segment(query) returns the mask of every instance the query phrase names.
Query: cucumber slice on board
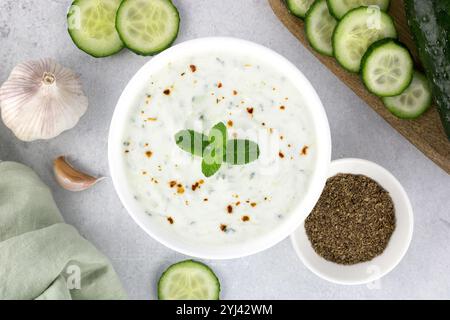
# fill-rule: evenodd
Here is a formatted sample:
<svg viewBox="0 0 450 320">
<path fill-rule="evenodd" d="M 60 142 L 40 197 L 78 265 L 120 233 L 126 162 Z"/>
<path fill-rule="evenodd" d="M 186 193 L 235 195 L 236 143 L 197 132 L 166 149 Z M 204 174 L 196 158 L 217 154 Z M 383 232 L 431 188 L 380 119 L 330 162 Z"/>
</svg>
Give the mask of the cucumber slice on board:
<svg viewBox="0 0 450 320">
<path fill-rule="evenodd" d="M 180 22 L 179 12 L 170 0 L 124 0 L 120 6 L 117 14 L 116 23 L 116 27 L 121 39 L 125 44 L 127 48 L 140 55 L 148 56 L 153 55 L 162 51 L 171 46 L 178 34 Z"/>
<path fill-rule="evenodd" d="M 311 5 L 313 4 L 314 0 L 286 0 L 286 4 L 290 12 L 296 16 L 302 19 L 304 18 Z"/>
<path fill-rule="evenodd" d="M 312 47 L 318 52 L 325 55 L 331 56 L 333 55 L 332 38 L 333 32 L 338 21 L 329 13 L 326 0 L 316 0 L 308 11 L 305 20 L 305 25 L 306 35 Z"/>
<path fill-rule="evenodd" d="M 432 100 L 431 88 L 426 77 L 421 73 L 415 70 L 413 79 L 409 87 L 400 95 L 392 97 L 386 97 L 382 99 L 388 110 L 396 116 L 403 119 L 415 119 L 421 115 L 431 106 Z"/>
<path fill-rule="evenodd" d="M 361 64 L 361 60 L 367 49 L 373 43 L 384 38 L 397 38 L 397 34 L 393 20 L 388 14 L 370 7 L 360 7 L 349 12 L 342 18 L 336 27 L 332 39 L 334 54 L 338 62 L 347 70 L 353 72 L 359 72 Z"/>
<path fill-rule="evenodd" d="M 361 74 L 364 83 L 369 91 L 381 97 L 397 96 L 407 89 L 411 82 L 413 77 L 414 65 L 413 60 L 407 48 L 395 40 L 389 39 L 384 39 L 374 43 L 368 49 L 362 60 Z"/>
<path fill-rule="evenodd" d="M 346 13 L 353 9 L 363 6 L 368 6 L 375 5 L 379 7 L 383 11 L 387 11 L 389 7 L 390 0 L 327 0 L 329 9 L 331 14 L 337 19 L 341 19 Z"/>
<path fill-rule="evenodd" d="M 218 279 L 212 270 L 204 264 L 193 260 L 187 260 L 175 264 L 169 267 L 162 275 L 158 284 L 158 298 L 161 300 L 219 300 L 220 292 L 220 284 Z"/>
<path fill-rule="evenodd" d="M 110 56 L 118 52 L 123 49 L 124 45 L 117 32 L 115 26 L 116 13 L 122 0 L 77 0 L 72 3 L 67 17 L 69 34 L 78 48 L 94 57 L 100 58 Z"/>
</svg>

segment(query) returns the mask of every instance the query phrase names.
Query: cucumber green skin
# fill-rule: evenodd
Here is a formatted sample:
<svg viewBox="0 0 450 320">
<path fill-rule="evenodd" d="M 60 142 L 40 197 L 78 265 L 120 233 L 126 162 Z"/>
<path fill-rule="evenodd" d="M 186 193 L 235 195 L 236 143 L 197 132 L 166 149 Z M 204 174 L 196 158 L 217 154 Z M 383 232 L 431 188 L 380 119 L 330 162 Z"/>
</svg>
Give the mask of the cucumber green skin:
<svg viewBox="0 0 450 320">
<path fill-rule="evenodd" d="M 73 42 L 79 50 L 80 50 L 95 58 L 104 58 L 115 55 L 124 49 L 125 45 L 124 45 L 116 50 L 103 53 L 95 53 L 89 50 L 90 49 L 82 48 L 82 47 L 78 45 L 76 40 L 72 34 L 70 30 L 68 30 L 68 32 Z"/>
<path fill-rule="evenodd" d="M 119 36 L 127 49 L 139 55 L 144 56 L 150 56 L 155 55 L 163 51 L 172 46 L 173 42 L 174 43 L 178 36 L 180 27 L 180 17 L 178 9 L 173 4 L 171 0 L 167 0 L 174 9 L 176 13 L 178 21 L 177 31 L 176 32 L 173 37 L 173 38 L 168 44 L 163 47 L 159 48 L 158 50 L 152 51 L 147 52 L 141 51 L 139 49 L 131 47 L 128 43 L 127 45 L 127 40 L 123 36 L 120 31 L 120 26 L 119 28 L 120 22 L 119 15 L 116 16 L 116 28 L 118 32 Z M 119 7 L 118 12 L 119 12 L 128 0 L 123 0 L 120 6 Z"/>
<path fill-rule="evenodd" d="M 335 20 L 336 18 L 339 22 L 340 19 L 336 13 L 334 12 L 333 7 L 330 0 L 326 0 L 327 2 L 327 3 L 329 10 L 330 14 L 335 17 Z"/>
<path fill-rule="evenodd" d="M 338 21 L 343 18 L 343 16 L 339 18 L 338 16 L 333 9 L 333 5 L 331 4 L 331 0 L 326 0 L 328 5 L 329 10 L 331 15 L 337 19 Z M 389 0 L 388 5 L 386 9 L 381 11 L 387 12 L 388 11 L 392 0 L 390 2 Z M 393 0 L 394 1 L 399 1 L 397 0 Z"/>
<path fill-rule="evenodd" d="M 169 267 L 164 271 L 159 280 L 158 285 L 158 299 L 161 300 L 166 300 L 163 294 L 162 293 L 161 287 L 165 277 L 165 275 L 173 269 L 185 264 L 195 264 L 198 268 L 203 268 L 212 275 L 216 282 L 217 288 L 218 288 L 216 298 L 215 296 L 213 300 L 220 300 L 220 295 L 221 287 L 219 279 L 217 277 L 211 268 L 205 264 L 201 262 L 194 260 L 186 260 L 174 264 Z"/>
<path fill-rule="evenodd" d="M 314 41 L 311 41 L 310 38 L 309 22 L 309 18 L 308 18 L 313 11 L 314 11 L 315 7 L 319 5 L 320 4 L 320 0 L 316 0 L 311 6 L 307 12 L 305 18 L 305 32 L 309 42 L 311 46 L 316 51 L 321 54 L 328 56 L 333 56 L 333 48 L 331 53 L 325 51 L 318 48 L 314 45 Z"/>
<path fill-rule="evenodd" d="M 430 97 L 420 108 L 419 107 L 415 113 L 412 113 L 403 111 L 395 105 L 389 103 L 389 97 L 382 98 L 382 100 L 387 109 L 398 118 L 408 120 L 416 119 L 421 116 L 424 112 L 428 110 L 431 105 L 432 101 L 432 98 L 430 93 Z M 426 88 L 430 91 L 430 88 L 428 80 L 425 75 L 421 73 L 416 71 L 416 75 L 415 76 L 419 77 L 421 81 L 422 81 L 426 84 Z"/>
<path fill-rule="evenodd" d="M 402 44 L 395 39 L 389 38 L 385 38 L 387 39 L 382 39 L 377 41 L 370 46 L 369 47 L 363 57 L 361 63 L 361 76 L 364 84 L 369 92 L 373 93 L 380 97 L 384 97 L 395 96 L 399 95 L 407 89 L 412 82 L 414 73 L 414 69 L 412 67 L 409 73 L 408 80 L 402 88 L 397 92 L 393 92 L 388 95 L 377 94 L 370 89 L 366 84 L 366 76 L 365 72 L 368 58 L 370 57 L 370 55 L 378 49 L 386 44 L 393 43 L 403 48 L 409 52 L 406 46 Z M 411 60 L 412 63 L 412 57 Z"/>
<path fill-rule="evenodd" d="M 436 101 L 444 129 L 450 141 L 450 1 L 436 0 L 406 0 L 405 4 L 407 16 L 410 28 L 417 46 L 420 58 L 429 80 L 434 97 Z"/>
<path fill-rule="evenodd" d="M 335 43 L 339 40 L 337 39 L 338 33 L 338 29 L 340 21 L 342 21 L 346 16 L 350 16 L 354 11 L 357 11 L 364 7 L 363 5 L 363 7 L 359 7 L 351 10 L 346 13 L 342 18 L 341 20 L 338 20 L 338 24 L 337 24 L 332 37 L 333 51 L 335 51 Z M 359 73 L 361 70 L 361 66 L 360 69 L 358 71 L 350 69 L 340 63 L 338 59 L 336 58 L 336 54 L 334 53 L 336 59 L 340 66 L 347 71 L 353 73 Z M 388 16 L 390 20 L 394 23 L 392 17 L 390 16 L 386 13 L 384 13 L 387 18 Z M 388 38 L 391 39 L 395 39 L 393 38 Z"/>
<path fill-rule="evenodd" d="M 295 13 L 295 8 L 294 10 L 293 5 L 291 1 L 292 0 L 285 0 L 286 5 L 290 13 L 295 16 L 301 19 L 304 19 L 306 15 L 306 12 L 305 15 L 302 15 Z"/>
<path fill-rule="evenodd" d="M 68 32 L 73 42 L 77 47 L 77 48 L 95 58 L 103 58 L 111 56 L 116 54 L 120 52 L 125 46 L 126 45 L 123 45 L 115 50 L 110 51 L 102 53 L 96 53 L 86 48 L 84 48 L 79 45 L 77 40 L 72 33 L 72 31 L 68 27 Z M 75 0 L 70 6 L 77 5 L 79 0 Z M 70 17 L 70 10 L 67 15 L 67 19 L 71 18 Z"/>
</svg>

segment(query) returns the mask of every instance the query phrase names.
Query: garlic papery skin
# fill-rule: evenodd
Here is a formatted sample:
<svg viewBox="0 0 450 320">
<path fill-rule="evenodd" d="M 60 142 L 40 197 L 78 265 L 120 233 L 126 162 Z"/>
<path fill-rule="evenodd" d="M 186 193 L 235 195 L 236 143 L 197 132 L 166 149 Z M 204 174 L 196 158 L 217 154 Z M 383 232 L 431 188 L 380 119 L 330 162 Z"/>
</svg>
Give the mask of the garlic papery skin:
<svg viewBox="0 0 450 320">
<path fill-rule="evenodd" d="M 29 141 L 54 138 L 63 132 L 74 127 L 87 110 L 88 100 L 83 91 L 79 77 L 71 70 L 62 66 L 52 59 L 42 59 L 35 61 L 31 61 L 19 64 L 13 70 L 10 76 L 0 89 L 0 106 L 2 119 L 5 124 L 20 140 Z"/>
<path fill-rule="evenodd" d="M 88 189 L 94 185 L 98 182 L 104 179 L 103 177 L 99 178 L 94 177 L 80 171 L 72 167 L 63 155 L 54 160 L 54 166 L 53 166 L 55 178 L 60 186 L 69 191 L 78 192 L 83 191 Z"/>
</svg>

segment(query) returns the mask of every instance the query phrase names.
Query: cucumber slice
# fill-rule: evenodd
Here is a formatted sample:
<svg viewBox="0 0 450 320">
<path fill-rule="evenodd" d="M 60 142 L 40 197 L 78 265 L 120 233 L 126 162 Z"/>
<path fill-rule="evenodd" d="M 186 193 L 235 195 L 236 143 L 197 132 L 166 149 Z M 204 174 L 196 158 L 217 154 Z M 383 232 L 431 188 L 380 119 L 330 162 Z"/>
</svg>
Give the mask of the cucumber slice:
<svg viewBox="0 0 450 320">
<path fill-rule="evenodd" d="M 336 27 L 332 39 L 334 54 L 338 62 L 347 70 L 353 72 L 359 72 L 361 64 L 361 60 L 367 49 L 370 45 L 378 40 L 385 38 L 397 38 L 397 33 L 392 18 L 387 14 L 379 10 L 374 9 L 370 7 L 362 7 L 352 10 L 345 15 Z"/>
<path fill-rule="evenodd" d="M 386 97 L 399 95 L 408 88 L 412 80 L 414 67 L 412 58 L 407 48 L 396 41 L 391 39 L 383 39 L 370 46 L 363 58 L 362 63 L 362 78 L 365 85 L 369 91 L 381 97 Z"/>
<path fill-rule="evenodd" d="M 72 4 L 67 17 L 69 33 L 73 41 L 78 48 L 94 57 L 106 57 L 114 54 L 123 49 L 124 45 L 116 31 L 115 24 L 116 13 L 122 0 L 75 0 Z"/>
<path fill-rule="evenodd" d="M 421 73 L 415 70 L 413 79 L 409 87 L 400 95 L 392 97 L 386 97 L 382 99 L 384 104 L 389 110 L 392 113 L 398 117 L 404 119 L 415 119 L 421 115 L 431 106 L 432 100 L 431 88 L 426 77 Z"/>
<path fill-rule="evenodd" d="M 333 56 L 332 37 L 337 21 L 329 12 L 326 0 L 316 0 L 307 13 L 305 23 L 306 36 L 313 48 L 320 53 L 326 55 Z"/>
<path fill-rule="evenodd" d="M 305 16 L 311 5 L 313 4 L 314 0 L 286 0 L 286 3 L 288 8 L 291 13 L 298 17 L 303 19 Z"/>
<path fill-rule="evenodd" d="M 148 56 L 153 55 L 162 51 L 169 47 L 175 40 L 178 34 L 180 21 L 179 13 L 177 9 L 170 0 L 124 0 L 120 6 L 117 14 L 116 23 L 116 27 L 121 38 L 127 48 L 140 55 Z"/>
<path fill-rule="evenodd" d="M 204 264 L 193 260 L 187 260 L 175 264 L 169 267 L 162 275 L 158 284 L 158 298 L 161 300 L 219 300 L 220 290 L 220 284 L 218 279 L 212 270 Z"/>
<path fill-rule="evenodd" d="M 327 0 L 330 12 L 335 18 L 339 20 L 348 12 L 353 9 L 363 6 L 370 6 L 372 5 L 377 6 L 383 11 L 387 11 L 389 7 L 390 0 Z"/>
</svg>

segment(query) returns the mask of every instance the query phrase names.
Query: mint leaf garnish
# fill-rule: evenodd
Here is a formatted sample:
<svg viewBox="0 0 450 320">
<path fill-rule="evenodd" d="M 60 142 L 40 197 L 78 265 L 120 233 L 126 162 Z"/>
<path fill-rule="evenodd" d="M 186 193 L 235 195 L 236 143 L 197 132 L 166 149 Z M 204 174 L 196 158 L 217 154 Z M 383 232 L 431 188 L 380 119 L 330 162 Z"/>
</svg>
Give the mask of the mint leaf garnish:
<svg viewBox="0 0 450 320">
<path fill-rule="evenodd" d="M 175 135 L 175 139 L 176 143 L 181 149 L 194 155 L 202 157 L 204 152 L 205 148 L 210 144 L 209 139 L 206 135 L 197 132 L 193 130 L 182 130 Z"/>
<path fill-rule="evenodd" d="M 236 139 L 228 140 L 224 160 L 226 162 L 233 165 L 244 165 L 257 160 L 260 155 L 260 150 L 258 144 L 252 141 L 248 140 Z"/>
<path fill-rule="evenodd" d="M 215 174 L 220 168 L 222 164 L 224 157 L 226 153 L 227 137 L 227 130 L 226 126 L 222 123 L 217 123 L 211 130 L 209 136 L 209 144 L 204 151 L 202 165 L 202 171 L 205 176 L 209 177 Z"/>
<path fill-rule="evenodd" d="M 203 160 L 202 163 L 202 172 L 205 176 L 206 177 L 210 177 L 214 175 L 220 168 L 222 164 L 223 159 L 223 155 L 220 149 L 214 148 L 216 147 L 212 144 L 205 149 Z"/>
<path fill-rule="evenodd" d="M 226 126 L 222 123 L 217 123 L 211 130 L 209 136 L 209 146 L 210 146 L 215 149 L 214 152 L 214 157 L 216 162 L 221 163 L 222 163 L 224 156 L 226 153 L 226 148 L 228 139 L 228 135 Z"/>
<path fill-rule="evenodd" d="M 228 140 L 228 135 L 226 125 L 220 122 L 212 128 L 208 136 L 192 130 L 182 130 L 175 135 L 176 144 L 183 150 L 197 156 L 203 157 L 202 166 L 202 173 L 207 177 L 211 177 L 220 170 L 223 162 L 233 165 L 245 165 L 258 159 L 260 155 L 260 150 L 258 144 L 250 140 L 238 139 L 234 139 Z"/>
</svg>

